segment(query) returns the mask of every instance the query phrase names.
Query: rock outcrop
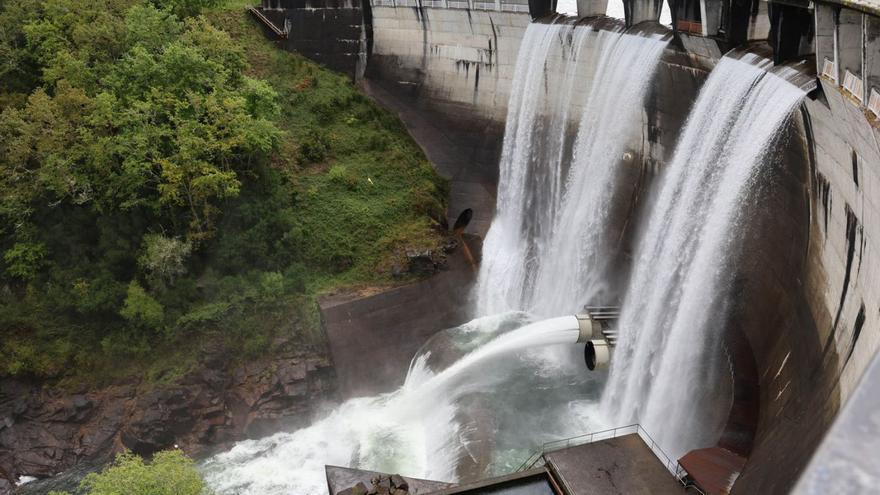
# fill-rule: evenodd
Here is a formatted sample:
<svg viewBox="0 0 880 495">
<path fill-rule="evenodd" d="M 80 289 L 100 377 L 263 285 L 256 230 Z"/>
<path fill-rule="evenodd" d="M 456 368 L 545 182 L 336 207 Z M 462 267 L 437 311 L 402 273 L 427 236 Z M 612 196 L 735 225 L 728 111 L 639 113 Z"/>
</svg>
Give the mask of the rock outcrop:
<svg viewBox="0 0 880 495">
<path fill-rule="evenodd" d="M 224 353 L 209 353 L 201 364 L 173 384 L 149 387 L 137 381 L 76 392 L 43 387 L 39 384 L 10 379 L 0 380 L 0 495 L 8 493 L 11 484 L 22 475 L 42 477 L 51 476 L 78 463 L 108 459 L 115 453 L 126 449 L 144 455 L 176 446 L 191 456 L 199 456 L 243 438 L 256 437 L 276 431 L 283 426 L 294 426 L 308 422 L 316 406 L 335 392 L 335 377 L 327 357 L 293 351 L 281 353 L 234 368 L 227 367 Z"/>
<path fill-rule="evenodd" d="M 383 475 L 371 478 L 371 486 L 369 489 L 365 483 L 361 482 L 339 493 L 338 495 L 410 495 L 408 482 L 399 475 L 396 474 L 388 476 Z"/>
</svg>

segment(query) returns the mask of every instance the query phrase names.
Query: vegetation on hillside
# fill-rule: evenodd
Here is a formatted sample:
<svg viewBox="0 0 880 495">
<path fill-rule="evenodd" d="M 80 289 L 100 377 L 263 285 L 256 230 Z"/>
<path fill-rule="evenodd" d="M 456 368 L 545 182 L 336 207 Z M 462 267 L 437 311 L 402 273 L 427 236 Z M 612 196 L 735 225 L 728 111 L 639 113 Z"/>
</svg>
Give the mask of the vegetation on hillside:
<svg viewBox="0 0 880 495">
<path fill-rule="evenodd" d="M 445 186 L 397 120 L 363 97 L 346 78 L 273 46 L 239 6 L 216 5 L 214 0 L 10 0 L 0 4 L 0 375 L 109 380 L 147 371 L 147 377 L 169 379 L 191 364 L 205 343 L 221 344 L 243 358 L 268 351 L 277 335 L 292 337 L 304 346 L 322 345 L 315 305 L 316 295 L 341 286 L 389 283 L 392 260 L 406 248 L 427 248 L 439 242 L 434 219 L 443 217 Z"/>
<path fill-rule="evenodd" d="M 206 495 L 210 493 L 205 484 L 193 461 L 187 457 L 179 450 L 157 452 L 148 463 L 135 454 L 125 453 L 117 455 L 115 461 L 98 473 L 90 473 L 80 484 L 79 492 L 88 495 Z M 65 492 L 50 492 L 49 495 L 69 495 Z"/>
</svg>

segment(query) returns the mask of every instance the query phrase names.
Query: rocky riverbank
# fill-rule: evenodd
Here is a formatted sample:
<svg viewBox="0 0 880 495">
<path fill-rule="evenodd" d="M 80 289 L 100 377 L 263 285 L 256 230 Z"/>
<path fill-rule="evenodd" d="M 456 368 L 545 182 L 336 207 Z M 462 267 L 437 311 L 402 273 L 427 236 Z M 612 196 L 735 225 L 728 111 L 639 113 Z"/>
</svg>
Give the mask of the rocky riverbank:
<svg viewBox="0 0 880 495">
<path fill-rule="evenodd" d="M 170 385 L 149 386 L 137 380 L 92 390 L 71 391 L 45 387 L 41 384 L 9 379 L 0 380 L 0 495 L 9 494 L 19 476 L 49 477 L 80 463 L 102 461 L 125 449 L 144 455 L 176 446 L 192 457 L 202 456 L 240 439 L 258 437 L 284 428 L 306 423 L 323 401 L 334 398 L 335 376 L 327 356 L 297 351 L 290 342 L 277 342 L 279 351 L 271 357 L 236 367 L 228 366 L 228 355 L 220 350 L 209 352 L 198 366 Z"/>
</svg>

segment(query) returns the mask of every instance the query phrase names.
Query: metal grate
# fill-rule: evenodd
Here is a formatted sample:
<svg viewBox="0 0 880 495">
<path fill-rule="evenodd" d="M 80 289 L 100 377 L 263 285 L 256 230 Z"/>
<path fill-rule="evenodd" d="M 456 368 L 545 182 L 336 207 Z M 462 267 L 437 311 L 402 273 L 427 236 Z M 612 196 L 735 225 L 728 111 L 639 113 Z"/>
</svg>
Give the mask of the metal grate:
<svg viewBox="0 0 880 495">
<path fill-rule="evenodd" d="M 859 101 L 862 101 L 863 97 L 863 84 L 860 78 L 846 69 L 843 84 L 843 88 Z"/>
<path fill-rule="evenodd" d="M 837 70 L 835 62 L 825 58 L 823 64 L 822 75 L 832 80 L 833 81 L 837 82 Z"/>
</svg>

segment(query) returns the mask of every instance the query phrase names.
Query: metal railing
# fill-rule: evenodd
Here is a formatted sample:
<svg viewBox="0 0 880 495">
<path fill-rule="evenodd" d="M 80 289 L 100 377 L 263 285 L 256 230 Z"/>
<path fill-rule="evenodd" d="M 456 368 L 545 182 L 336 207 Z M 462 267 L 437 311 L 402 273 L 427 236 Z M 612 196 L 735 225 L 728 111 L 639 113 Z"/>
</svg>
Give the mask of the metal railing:
<svg viewBox="0 0 880 495">
<path fill-rule="evenodd" d="M 516 471 L 520 471 L 534 467 L 544 460 L 545 454 L 576 446 L 584 445 L 625 435 L 638 434 L 645 443 L 673 476 L 685 487 L 691 486 L 686 479 L 686 473 L 682 467 L 677 461 L 673 461 L 660 447 L 647 431 L 639 423 L 595 432 L 550 442 L 544 443 L 541 448 L 524 461 Z"/>
<path fill-rule="evenodd" d="M 288 35 L 287 31 L 281 29 L 277 26 L 269 19 L 265 16 L 259 8 L 255 7 L 248 7 L 248 11 L 257 19 L 265 25 L 277 36 L 281 39 L 287 39 Z"/>
</svg>

